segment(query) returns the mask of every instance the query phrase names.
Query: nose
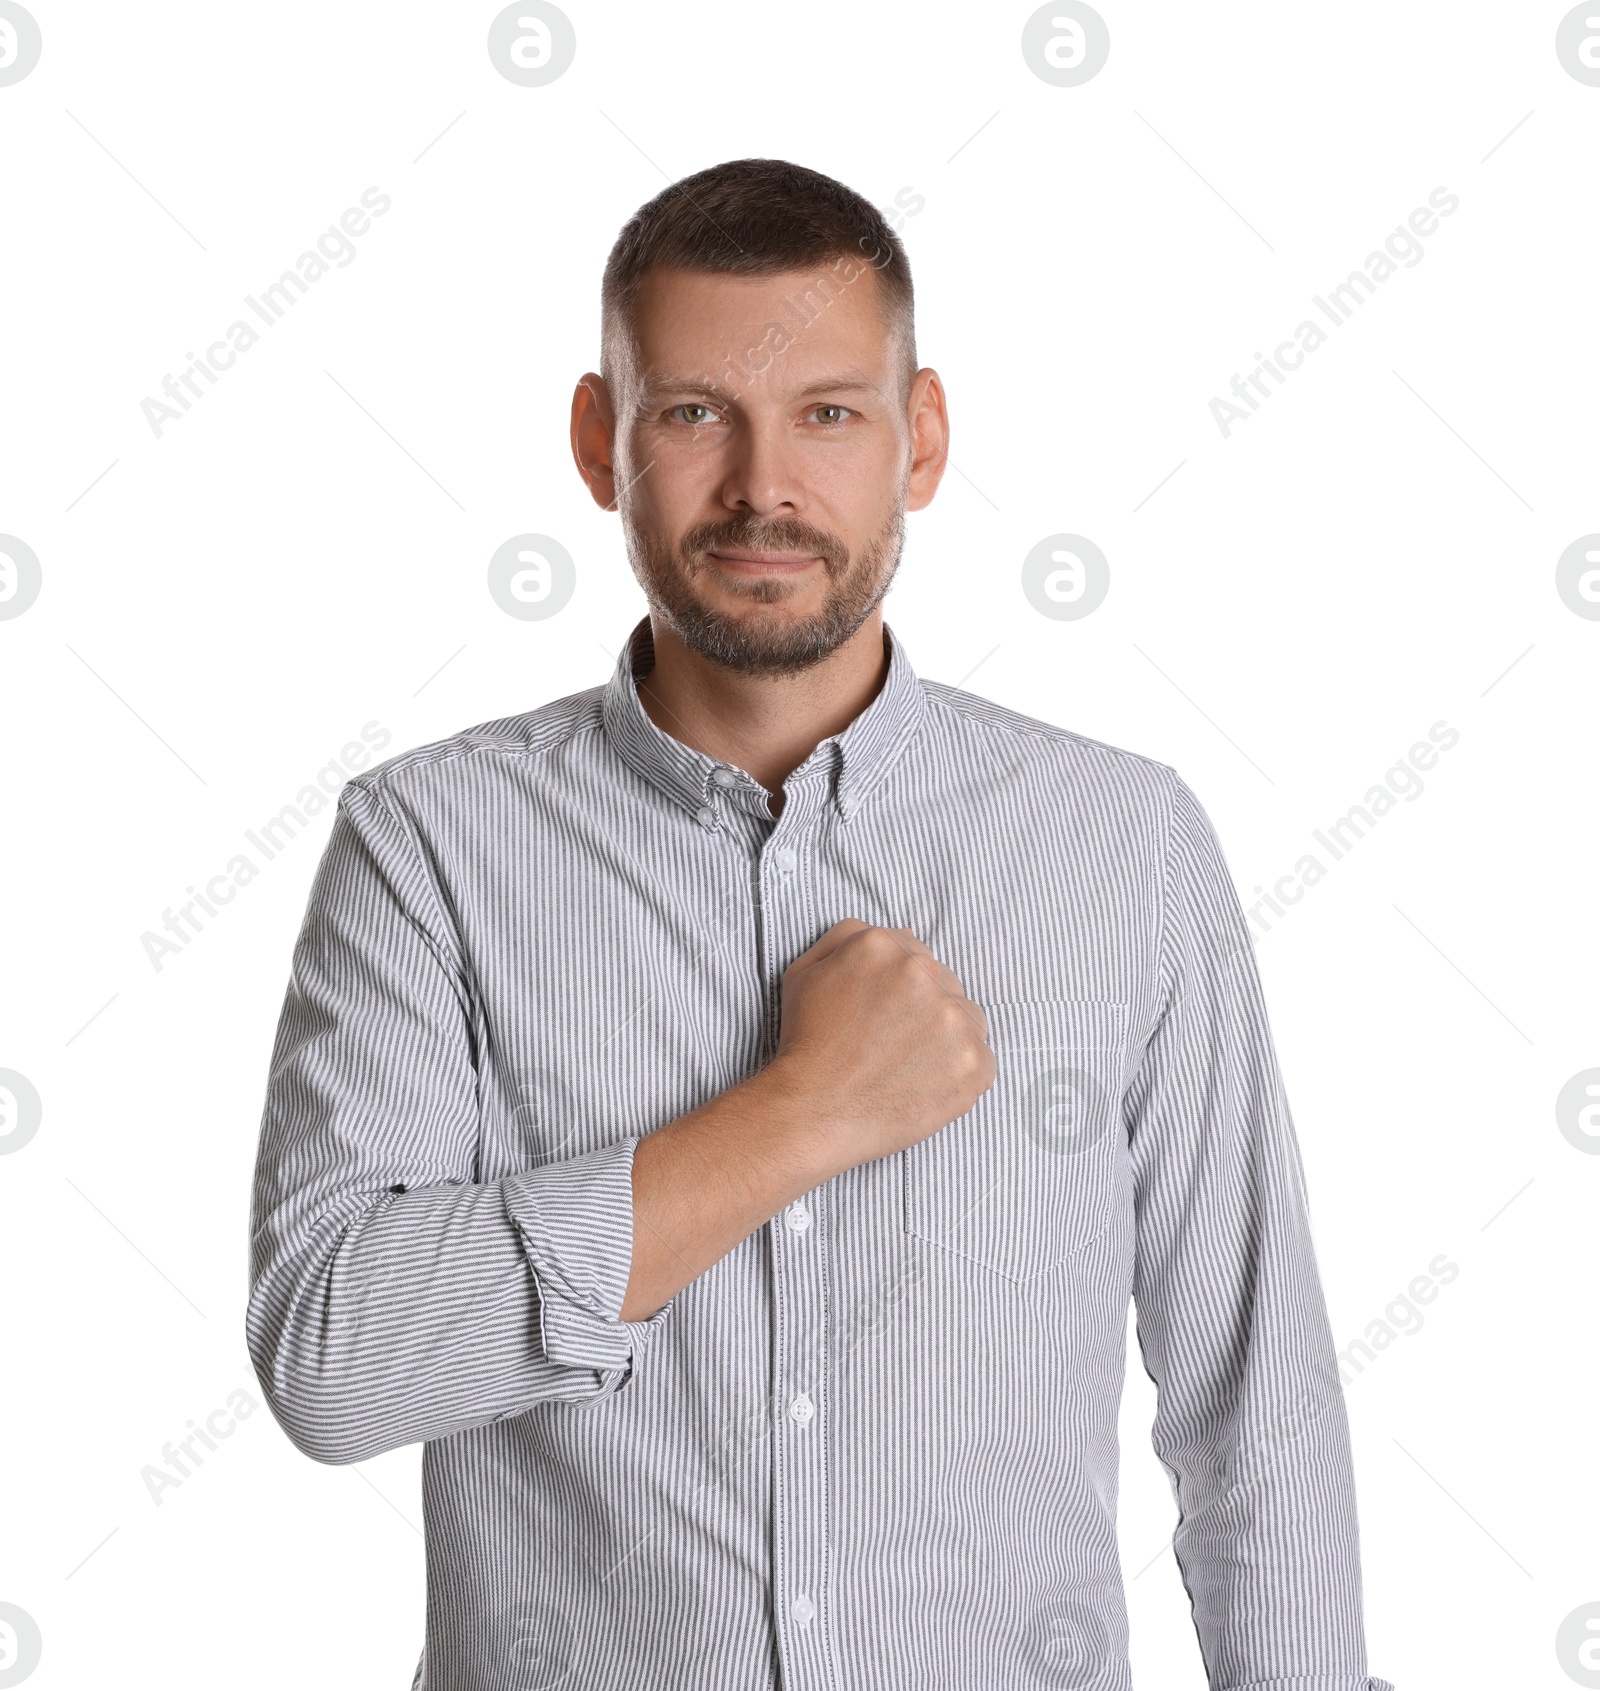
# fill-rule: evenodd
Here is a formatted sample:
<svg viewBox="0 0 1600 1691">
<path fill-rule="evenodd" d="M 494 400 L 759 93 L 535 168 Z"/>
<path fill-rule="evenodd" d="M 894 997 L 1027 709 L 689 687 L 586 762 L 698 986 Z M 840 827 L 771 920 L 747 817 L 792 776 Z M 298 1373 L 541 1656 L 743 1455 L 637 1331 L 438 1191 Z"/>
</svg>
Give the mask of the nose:
<svg viewBox="0 0 1600 1691">
<path fill-rule="evenodd" d="M 737 430 L 721 492 L 722 504 L 731 511 L 748 513 L 758 517 L 798 515 L 804 503 L 798 462 L 784 425 L 777 420 L 746 419 Z"/>
</svg>

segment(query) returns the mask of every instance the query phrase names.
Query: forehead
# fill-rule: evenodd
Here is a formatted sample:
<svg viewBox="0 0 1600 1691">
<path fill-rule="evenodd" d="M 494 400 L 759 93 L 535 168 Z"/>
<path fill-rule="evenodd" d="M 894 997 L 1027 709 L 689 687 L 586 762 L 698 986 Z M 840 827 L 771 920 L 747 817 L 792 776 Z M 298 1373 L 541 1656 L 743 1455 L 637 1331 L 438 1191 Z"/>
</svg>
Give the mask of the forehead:
<svg viewBox="0 0 1600 1691">
<path fill-rule="evenodd" d="M 897 338 L 885 312 L 880 281 L 871 263 L 847 257 L 767 276 L 728 275 L 655 267 L 642 277 L 634 315 L 634 339 L 641 377 L 646 383 L 667 373 L 718 374 L 731 368 L 782 379 L 782 386 L 798 385 L 836 364 L 888 371 L 893 363 Z"/>
</svg>

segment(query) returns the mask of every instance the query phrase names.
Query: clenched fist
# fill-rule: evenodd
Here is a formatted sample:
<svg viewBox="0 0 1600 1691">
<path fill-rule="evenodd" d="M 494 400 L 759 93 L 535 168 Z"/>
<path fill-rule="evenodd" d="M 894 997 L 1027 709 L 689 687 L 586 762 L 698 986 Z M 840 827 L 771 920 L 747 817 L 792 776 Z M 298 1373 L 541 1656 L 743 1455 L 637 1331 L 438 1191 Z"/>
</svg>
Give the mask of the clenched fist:
<svg viewBox="0 0 1600 1691">
<path fill-rule="evenodd" d="M 783 1076 L 785 1086 L 813 1111 L 835 1172 L 894 1153 L 927 1137 L 971 1108 L 996 1077 L 983 1009 L 967 998 L 960 980 L 907 928 L 889 930 L 850 917 L 834 924 L 786 969 L 782 980 L 780 1043 L 771 1067 Z"/>
</svg>

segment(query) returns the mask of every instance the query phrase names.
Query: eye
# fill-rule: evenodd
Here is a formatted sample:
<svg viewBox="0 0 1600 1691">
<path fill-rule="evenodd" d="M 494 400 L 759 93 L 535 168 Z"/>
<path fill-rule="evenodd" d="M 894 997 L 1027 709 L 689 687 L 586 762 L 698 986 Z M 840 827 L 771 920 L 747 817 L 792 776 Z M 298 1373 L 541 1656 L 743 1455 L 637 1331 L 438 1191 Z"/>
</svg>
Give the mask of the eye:
<svg viewBox="0 0 1600 1691">
<path fill-rule="evenodd" d="M 715 419 L 716 413 L 707 405 L 697 402 L 688 402 L 671 408 L 666 412 L 669 419 L 677 420 L 698 427 Z"/>
<path fill-rule="evenodd" d="M 826 426 L 837 426 L 853 413 L 846 408 L 837 404 L 825 403 L 813 408 L 811 415 L 817 418 Z"/>
</svg>

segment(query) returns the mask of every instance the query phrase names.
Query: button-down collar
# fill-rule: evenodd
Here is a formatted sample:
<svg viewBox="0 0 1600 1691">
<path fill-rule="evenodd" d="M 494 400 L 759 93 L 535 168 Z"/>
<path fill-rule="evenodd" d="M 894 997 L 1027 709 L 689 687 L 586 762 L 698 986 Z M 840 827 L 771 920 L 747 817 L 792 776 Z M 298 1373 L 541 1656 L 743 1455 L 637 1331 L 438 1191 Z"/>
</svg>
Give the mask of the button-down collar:
<svg viewBox="0 0 1600 1691">
<path fill-rule="evenodd" d="M 679 803 L 706 826 L 715 826 L 714 796 L 721 789 L 738 785 L 757 787 L 753 777 L 692 747 L 660 728 L 645 710 L 636 683 L 654 667 L 653 633 L 648 615 L 635 626 L 620 652 L 603 700 L 603 724 L 614 749 L 639 775 Z M 841 821 L 847 823 L 921 730 L 926 710 L 926 696 L 901 642 L 885 623 L 884 636 L 889 668 L 878 694 L 842 731 L 820 742 L 788 779 L 787 788 L 822 779 L 828 783 Z"/>
</svg>

